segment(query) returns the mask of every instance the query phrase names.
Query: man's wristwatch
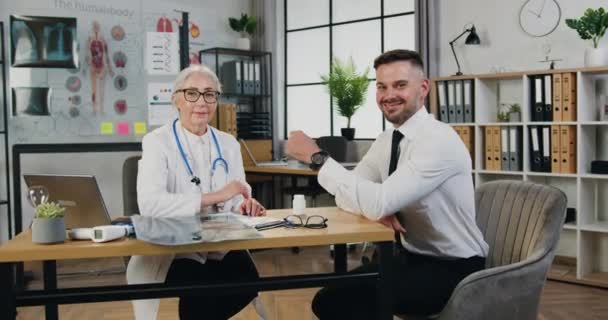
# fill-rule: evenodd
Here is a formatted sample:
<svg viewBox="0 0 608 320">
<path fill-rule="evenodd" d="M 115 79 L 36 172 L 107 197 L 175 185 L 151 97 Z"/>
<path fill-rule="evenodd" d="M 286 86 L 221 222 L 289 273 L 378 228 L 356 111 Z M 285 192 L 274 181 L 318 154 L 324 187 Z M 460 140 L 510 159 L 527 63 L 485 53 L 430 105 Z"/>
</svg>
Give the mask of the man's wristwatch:
<svg viewBox="0 0 608 320">
<path fill-rule="evenodd" d="M 329 153 L 327 151 L 321 150 L 321 151 L 314 153 L 311 157 L 311 162 L 310 167 L 311 169 L 316 171 L 320 169 L 321 167 L 329 157 Z"/>
</svg>

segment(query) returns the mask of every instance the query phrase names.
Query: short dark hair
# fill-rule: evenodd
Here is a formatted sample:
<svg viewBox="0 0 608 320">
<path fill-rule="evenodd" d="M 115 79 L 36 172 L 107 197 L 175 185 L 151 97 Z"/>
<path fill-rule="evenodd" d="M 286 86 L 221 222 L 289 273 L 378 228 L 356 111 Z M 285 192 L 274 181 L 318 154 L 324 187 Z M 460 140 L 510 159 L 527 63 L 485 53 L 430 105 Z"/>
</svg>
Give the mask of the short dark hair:
<svg viewBox="0 0 608 320">
<path fill-rule="evenodd" d="M 410 50 L 400 49 L 396 49 L 385 52 L 379 56 L 374 60 L 374 69 L 376 69 L 381 65 L 390 63 L 398 61 L 409 61 L 413 65 L 419 68 L 424 71 L 424 65 L 422 60 L 418 52 Z"/>
</svg>

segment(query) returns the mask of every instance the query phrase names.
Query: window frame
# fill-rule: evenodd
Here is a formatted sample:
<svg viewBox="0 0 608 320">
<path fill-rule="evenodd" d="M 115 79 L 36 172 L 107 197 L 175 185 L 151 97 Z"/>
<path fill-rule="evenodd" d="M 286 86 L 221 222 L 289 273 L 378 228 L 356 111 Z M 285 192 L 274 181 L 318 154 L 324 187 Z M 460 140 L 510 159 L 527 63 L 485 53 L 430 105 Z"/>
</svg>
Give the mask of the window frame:
<svg viewBox="0 0 608 320">
<path fill-rule="evenodd" d="M 404 12 L 385 15 L 384 0 L 376 0 L 380 2 L 380 16 L 376 16 L 337 22 L 333 22 L 333 0 L 328 0 L 329 10 L 329 23 L 292 29 L 288 29 L 288 0 L 283 0 L 283 28 L 284 44 L 283 48 L 284 54 L 284 81 L 283 85 L 284 109 L 283 119 L 284 123 L 284 139 L 287 139 L 290 129 L 288 125 L 289 102 L 288 95 L 288 88 L 292 87 L 318 85 L 325 85 L 325 81 L 313 82 L 294 83 L 288 84 L 288 34 L 294 32 L 298 32 L 324 28 L 328 28 L 329 34 L 329 58 L 328 56 L 330 71 L 333 64 L 332 60 L 333 52 L 333 39 L 334 27 L 343 25 L 380 20 L 380 35 L 381 52 L 385 51 L 385 34 L 384 30 L 385 26 L 385 19 L 404 16 L 413 15 L 415 19 L 415 39 L 415 50 L 419 50 L 421 37 L 420 34 L 421 29 L 419 20 L 416 15 L 419 13 L 419 0 L 414 0 L 414 10 Z M 329 115 L 330 119 L 329 135 L 334 137 L 334 102 L 330 95 Z M 386 130 L 386 121 L 383 115 L 379 121 L 382 121 L 382 131 Z M 355 140 L 373 140 L 376 138 L 355 138 Z M 369 77 L 367 81 L 372 82 L 376 80 L 375 77 Z"/>
</svg>

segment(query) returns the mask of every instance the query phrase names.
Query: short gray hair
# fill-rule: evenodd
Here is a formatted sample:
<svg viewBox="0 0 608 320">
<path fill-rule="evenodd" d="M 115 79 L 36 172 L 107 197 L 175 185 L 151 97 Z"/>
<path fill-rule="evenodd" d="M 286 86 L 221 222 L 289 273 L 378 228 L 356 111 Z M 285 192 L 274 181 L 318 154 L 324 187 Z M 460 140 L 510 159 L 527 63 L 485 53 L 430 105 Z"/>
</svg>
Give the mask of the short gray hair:
<svg viewBox="0 0 608 320">
<path fill-rule="evenodd" d="M 173 84 L 173 92 L 180 89 L 183 85 L 186 80 L 192 75 L 196 73 L 203 75 L 209 78 L 216 86 L 218 91 L 222 93 L 222 87 L 220 82 L 216 74 L 208 67 L 203 65 L 193 64 L 182 70 L 177 76 Z"/>
</svg>

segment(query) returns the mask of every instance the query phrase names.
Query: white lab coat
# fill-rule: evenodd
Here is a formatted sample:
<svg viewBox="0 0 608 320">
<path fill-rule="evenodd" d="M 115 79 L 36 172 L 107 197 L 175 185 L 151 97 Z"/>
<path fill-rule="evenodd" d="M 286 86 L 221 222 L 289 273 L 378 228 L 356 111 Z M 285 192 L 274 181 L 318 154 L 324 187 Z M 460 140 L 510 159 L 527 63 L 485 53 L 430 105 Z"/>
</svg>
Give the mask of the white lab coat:
<svg viewBox="0 0 608 320">
<path fill-rule="evenodd" d="M 201 190 L 192 182 L 177 145 L 171 122 L 147 134 L 142 141 L 143 154 L 139 163 L 137 183 L 138 204 L 142 215 L 159 217 L 182 216 L 194 215 L 200 211 L 201 201 Z M 128 284 L 160 283 L 164 282 L 174 255 L 161 255 L 157 256 L 134 256 L 130 259 L 126 275 Z M 237 180 L 245 182 L 245 176 L 239 144 L 234 137 L 209 126 L 217 136 L 223 157 L 228 162 L 229 170 L 227 179 L 221 179 L 222 183 Z M 156 319 L 158 311 L 159 299 L 133 300 L 135 319 L 144 320 Z M 178 135 L 184 151 L 188 154 L 185 134 L 178 120 L 176 126 Z M 243 201 L 242 196 L 238 196 L 226 203 L 225 208 L 235 208 Z M 208 141 L 212 143 L 212 159 L 217 159 L 217 152 L 213 140 L 210 136 Z M 224 174 L 223 168 L 216 168 L 216 174 Z M 200 177 L 201 173 L 196 172 Z"/>
</svg>

